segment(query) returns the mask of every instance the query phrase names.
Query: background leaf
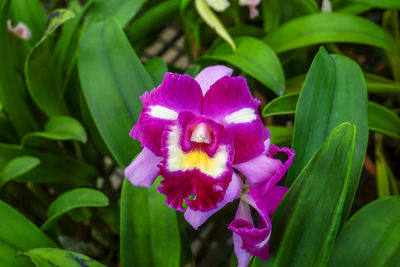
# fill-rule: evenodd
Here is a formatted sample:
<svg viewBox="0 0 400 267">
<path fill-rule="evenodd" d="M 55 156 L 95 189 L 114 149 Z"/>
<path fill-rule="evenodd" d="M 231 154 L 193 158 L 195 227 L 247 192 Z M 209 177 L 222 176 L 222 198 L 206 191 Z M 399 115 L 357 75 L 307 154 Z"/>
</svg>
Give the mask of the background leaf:
<svg viewBox="0 0 400 267">
<path fill-rule="evenodd" d="M 41 163 L 40 165 L 16 179 L 18 181 L 31 181 L 37 183 L 53 182 L 54 183 L 62 181 L 67 184 L 78 186 L 85 186 L 90 185 L 89 181 L 94 179 L 97 174 L 97 170 L 93 167 L 81 161 L 76 160 L 70 157 L 37 151 L 19 147 L 19 146 L 4 144 L 0 144 L 0 168 L 3 168 L 11 160 L 17 157 L 26 156 L 31 156 L 39 159 Z"/>
<path fill-rule="evenodd" d="M 269 116 L 278 115 L 293 114 L 295 111 L 299 95 L 298 93 L 291 93 L 272 99 L 263 109 L 262 114 L 264 117 Z"/>
<path fill-rule="evenodd" d="M 369 45 L 378 47 L 399 54 L 400 50 L 395 41 L 389 34 L 380 27 L 367 19 L 347 14 L 333 13 L 324 13 L 320 14 L 315 14 L 297 18 L 292 20 L 281 26 L 266 36 L 265 40 L 275 52 L 279 53 L 306 46 L 318 44 L 335 42 L 340 43 L 352 43 Z"/>
<path fill-rule="evenodd" d="M 31 133 L 25 136 L 22 141 L 22 145 L 29 141 L 29 139 L 42 138 L 54 140 L 74 140 L 79 141 L 86 144 L 87 139 L 87 135 L 85 130 L 79 121 L 74 118 L 66 116 L 57 116 L 51 118 L 46 124 L 44 132 L 37 132 Z"/>
<path fill-rule="evenodd" d="M 82 85 L 82 89 L 91 113 L 97 127 L 103 139 L 113 155 L 121 166 L 127 166 L 132 160 L 134 155 L 139 152 L 140 145 L 129 136 L 129 131 L 138 117 L 141 109 L 142 104 L 138 96 L 153 88 L 154 84 L 142 65 L 116 21 L 112 19 L 106 21 L 90 25 L 84 32 L 80 43 L 79 58 L 79 73 Z"/>
<path fill-rule="evenodd" d="M 65 250 L 53 248 L 39 248 L 20 253 L 20 255 L 23 255 L 27 257 L 38 267 L 68 266 L 69 267 L 104 267 L 106 266 L 82 254 L 76 252 Z"/>
<path fill-rule="evenodd" d="M 30 221 L 3 201 L 0 200 L 0 217 L 2 218 L 0 221 L 0 266 L 32 266 L 28 259 L 16 257 L 17 252 L 42 247 L 57 247 L 57 245 L 47 236 L 43 233 Z"/>
<path fill-rule="evenodd" d="M 47 212 L 48 218 L 41 228 L 44 230 L 49 230 L 54 224 L 59 217 L 68 212 L 74 209 L 81 207 L 102 207 L 107 206 L 109 202 L 107 197 L 100 191 L 88 188 L 79 188 L 67 192 L 59 196 L 50 206 Z"/>
<path fill-rule="evenodd" d="M 400 259 L 400 238 L 400 223 L 399 219 L 400 215 L 400 196 L 392 196 L 372 202 L 357 212 L 344 227 L 342 232 L 336 241 L 328 266 L 332 267 L 337 266 L 345 267 L 349 266 L 354 267 L 371 267 L 396 266 Z"/>
<path fill-rule="evenodd" d="M 55 29 L 65 22 L 75 17 L 74 13 L 65 9 L 60 9 L 50 13 L 46 31 L 42 38 L 31 51 L 28 56 L 25 63 L 25 70 L 26 80 L 31 97 L 42 111 L 49 117 L 68 114 L 68 110 L 63 98 L 61 88 L 61 82 L 57 80 L 57 77 L 53 63 L 48 42 L 46 40 L 49 35 L 55 31 Z"/>
<path fill-rule="evenodd" d="M 258 80 L 278 95 L 282 95 L 285 88 L 285 80 L 282 67 L 278 58 L 270 47 L 258 39 L 251 37 L 243 37 L 236 37 L 234 40 L 237 45 L 237 50 L 233 53 L 225 43 L 221 43 L 204 56 L 203 59 L 211 59 L 220 60 L 232 64 Z"/>
<path fill-rule="evenodd" d="M 270 250 L 274 266 L 323 266 L 327 263 L 334 240 L 339 229 L 347 193 L 352 179 L 351 173 L 356 134 L 354 125 L 347 123 L 342 123 L 334 129 L 297 178 L 280 204 L 273 218 L 272 223 L 274 230 L 271 237 Z"/>
<path fill-rule="evenodd" d="M 373 102 L 368 102 L 368 116 L 369 128 L 374 131 L 379 132 L 394 138 L 400 139 L 400 120 L 398 116 L 387 108 L 386 107 Z"/>
<path fill-rule="evenodd" d="M 88 15 L 87 20 L 89 24 L 97 22 L 101 20 L 105 20 L 111 17 L 115 18 L 118 23 L 123 27 L 133 18 L 147 0 L 133 0 L 135 1 L 127 0 L 115 0 L 111 1 L 107 0 L 96 0 Z"/>
<path fill-rule="evenodd" d="M 164 62 L 162 58 L 158 57 L 153 57 L 145 63 L 145 67 L 155 85 L 160 85 L 163 80 L 164 76 L 168 71 L 168 67 L 166 63 Z"/>
<path fill-rule="evenodd" d="M 20 156 L 22 157 L 17 157 L 12 160 L 1 170 L 0 175 L 0 187 L 10 180 L 17 178 L 33 169 L 40 164 L 40 160 L 38 158 L 30 156 Z"/>
<path fill-rule="evenodd" d="M 233 51 L 235 51 L 236 47 L 235 43 L 223 24 L 222 23 L 204 0 L 195 0 L 195 7 L 199 14 L 207 24 L 210 27 L 223 39 L 230 45 Z"/>
</svg>

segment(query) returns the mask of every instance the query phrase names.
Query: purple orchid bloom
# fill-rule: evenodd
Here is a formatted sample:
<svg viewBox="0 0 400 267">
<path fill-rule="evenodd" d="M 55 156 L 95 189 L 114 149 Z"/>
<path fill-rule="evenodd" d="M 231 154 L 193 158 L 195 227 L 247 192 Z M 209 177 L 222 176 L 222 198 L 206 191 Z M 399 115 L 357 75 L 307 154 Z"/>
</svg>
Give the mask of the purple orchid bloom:
<svg viewBox="0 0 400 267">
<path fill-rule="evenodd" d="M 185 219 L 196 229 L 212 215 L 230 202 L 241 197 L 240 211 L 245 209 L 249 202 L 262 216 L 262 236 L 251 232 L 250 225 L 240 220 L 250 221 L 238 210 L 238 217 L 230 224 L 230 229 L 234 231 L 234 240 L 240 240 L 244 246 L 238 248 L 235 241 L 235 250 L 247 256 L 248 253 L 265 258 L 265 249 L 259 252 L 250 248 L 252 244 L 258 246 L 269 242 L 269 234 L 265 235 L 271 228 L 268 212 L 278 205 L 284 190 L 280 189 L 278 195 L 275 184 L 283 177 L 293 158 L 293 150 L 285 148 L 281 149 L 269 143 L 270 133 L 263 124 L 257 109 L 261 102 L 252 97 L 244 77 L 231 77 L 233 70 L 224 66 L 212 66 L 202 70 L 194 79 L 188 75 L 167 73 L 162 83 L 150 93 L 146 93 L 141 97 L 143 108 L 138 120 L 130 132 L 131 136 L 141 142 L 143 150 L 125 170 L 125 175 L 134 186 L 150 187 L 159 174 L 164 178 L 158 190 L 167 197 L 166 202 L 170 207 L 183 212 L 183 200 L 188 206 L 184 215 Z M 285 163 L 274 158 L 278 152 L 286 152 L 289 158 Z M 234 169 L 246 177 L 246 185 Z M 251 243 L 252 238 L 262 243 Z M 250 192 L 242 194 L 243 189 Z"/>
</svg>

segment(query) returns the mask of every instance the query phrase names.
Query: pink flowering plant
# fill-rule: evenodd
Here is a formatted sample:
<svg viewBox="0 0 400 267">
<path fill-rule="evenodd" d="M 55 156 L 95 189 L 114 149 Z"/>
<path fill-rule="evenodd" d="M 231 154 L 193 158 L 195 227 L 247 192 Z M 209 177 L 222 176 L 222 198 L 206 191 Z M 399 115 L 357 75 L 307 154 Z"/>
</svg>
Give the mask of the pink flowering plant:
<svg viewBox="0 0 400 267">
<path fill-rule="evenodd" d="M 171 208 L 185 212 L 184 217 L 196 230 L 213 214 L 230 202 L 241 199 L 235 218 L 228 227 L 233 233 L 235 251 L 240 266 L 247 266 L 252 256 L 257 256 L 264 260 L 268 260 L 268 245 L 272 228 L 270 217 L 287 191 L 287 187 L 277 185 L 293 161 L 294 151 L 289 148 L 280 148 L 271 144 L 269 131 L 263 124 L 258 112 L 259 101 L 252 96 L 245 79 L 241 77 L 231 77 L 233 69 L 220 65 L 205 68 L 195 77 L 168 72 L 159 86 L 141 97 L 144 106 L 137 122 L 129 134 L 143 145 L 143 150 L 125 170 L 125 175 L 134 186 L 150 187 L 158 175 L 163 177 L 158 191 L 166 196 L 166 202 Z M 258 229 L 254 226 L 250 211 L 250 206 L 259 213 Z M 275 157 L 280 152 L 286 153 L 288 159 L 283 162 Z M 187 206 L 185 211 L 182 205 L 184 200 Z"/>
</svg>

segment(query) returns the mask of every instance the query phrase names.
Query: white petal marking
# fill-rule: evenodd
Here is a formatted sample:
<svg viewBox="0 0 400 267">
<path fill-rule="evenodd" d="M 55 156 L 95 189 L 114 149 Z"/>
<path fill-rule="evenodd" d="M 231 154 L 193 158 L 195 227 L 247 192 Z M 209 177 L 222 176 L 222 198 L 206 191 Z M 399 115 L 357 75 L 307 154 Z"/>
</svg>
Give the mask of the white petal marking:
<svg viewBox="0 0 400 267">
<path fill-rule="evenodd" d="M 257 117 L 253 109 L 251 108 L 243 108 L 237 111 L 236 111 L 225 117 L 225 119 L 224 119 L 226 123 L 238 124 L 243 123 L 248 123 L 253 121 L 256 120 Z"/>
<path fill-rule="evenodd" d="M 220 177 L 226 170 L 226 167 L 228 159 L 228 152 L 226 146 L 220 146 L 215 154 L 213 158 L 208 158 L 206 164 L 199 157 L 197 162 L 196 157 L 192 157 L 194 152 L 184 153 L 180 147 L 179 141 L 181 133 L 180 129 L 176 125 L 171 130 L 168 137 L 168 159 L 167 157 L 168 170 L 172 172 L 181 171 L 185 171 L 197 169 L 203 173 L 211 177 L 216 178 Z"/>
<path fill-rule="evenodd" d="M 178 113 L 175 111 L 171 109 L 159 105 L 149 106 L 150 111 L 148 111 L 148 114 L 153 117 L 156 118 L 168 120 L 174 120 L 178 118 Z"/>
</svg>

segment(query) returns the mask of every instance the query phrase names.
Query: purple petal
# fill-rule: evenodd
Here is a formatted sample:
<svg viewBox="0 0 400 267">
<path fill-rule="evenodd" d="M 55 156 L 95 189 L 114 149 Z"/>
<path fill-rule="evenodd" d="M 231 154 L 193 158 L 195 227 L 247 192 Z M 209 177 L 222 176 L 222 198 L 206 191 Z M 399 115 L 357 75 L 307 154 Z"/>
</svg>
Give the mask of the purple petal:
<svg viewBox="0 0 400 267">
<path fill-rule="evenodd" d="M 189 111 L 197 115 L 201 114 L 202 93 L 201 89 L 197 82 L 189 75 L 185 75 L 166 73 L 163 81 L 161 85 L 151 91 L 150 94 L 146 92 L 141 98 L 143 102 L 143 108 L 138 121 L 131 130 L 130 135 L 155 154 L 161 157 L 161 138 L 165 127 L 177 119 L 179 112 L 184 111 Z"/>
<path fill-rule="evenodd" d="M 197 230 L 199 226 L 201 226 L 207 219 L 226 205 L 230 202 L 232 202 L 239 197 L 242 190 L 242 185 L 243 183 L 239 175 L 233 173 L 231 182 L 228 187 L 224 196 L 223 200 L 217 203 L 217 207 L 209 211 L 203 212 L 198 210 L 196 211 L 190 208 L 190 207 L 185 211 L 184 216 L 187 221 L 191 224 L 193 228 Z"/>
<path fill-rule="evenodd" d="M 127 178 L 133 185 L 138 186 L 147 187 L 151 186 L 158 175 L 159 171 L 158 164 L 161 162 L 162 158 L 157 156 L 152 152 L 146 148 L 143 149 L 131 164 L 126 168 L 125 167 L 124 173 Z"/>
<path fill-rule="evenodd" d="M 264 209 L 268 214 L 272 216 L 289 188 L 284 186 L 274 186 L 273 188 L 269 190 L 266 194 L 260 194 L 260 191 L 256 190 L 257 189 L 252 188 L 249 193 L 258 207 L 260 207 L 260 209 Z"/>
<path fill-rule="evenodd" d="M 239 171 L 249 180 L 251 184 L 259 184 L 264 182 L 272 177 L 276 172 L 281 169 L 283 164 L 279 159 L 274 159 L 263 154 L 261 155 L 242 163 L 233 165 L 233 167 Z"/>
<path fill-rule="evenodd" d="M 271 224 L 270 219 L 267 213 L 257 207 L 254 202 L 249 195 L 245 195 L 241 197 L 247 201 L 245 202 L 250 202 L 251 205 L 256 209 L 259 214 L 259 224 L 258 229 L 254 227 L 248 205 L 241 202 L 235 217 L 235 220 L 230 223 L 228 227 L 231 230 L 241 238 L 242 244 L 241 248 L 250 254 L 258 257 L 266 261 L 269 257 L 269 253 L 268 249 L 270 237 L 271 229 Z"/>
<path fill-rule="evenodd" d="M 216 81 L 225 76 L 231 76 L 233 72 L 233 70 L 225 66 L 221 65 L 217 65 L 215 66 L 211 66 L 204 69 L 195 77 L 195 79 L 198 83 L 202 90 L 204 96 L 208 90 L 209 90 L 211 85 L 213 85 Z"/>
<path fill-rule="evenodd" d="M 264 195 L 281 180 L 292 163 L 295 155 L 295 153 L 293 149 L 285 147 L 281 148 L 275 145 L 271 145 L 268 151 L 267 157 L 271 158 L 275 157 L 279 152 L 285 153 L 286 154 L 288 158 L 278 170 L 263 184 L 257 187 L 257 190 L 260 190 L 260 194 Z"/>
<path fill-rule="evenodd" d="M 261 102 L 252 97 L 249 89 L 244 78 L 240 77 L 229 77 L 225 76 L 214 83 L 204 97 L 203 106 L 203 114 L 223 125 L 229 132 L 232 135 L 235 148 L 235 154 L 234 163 L 239 163 L 244 162 L 257 156 L 264 152 L 265 148 L 264 141 L 268 138 L 269 134 L 262 121 L 258 113 L 258 107 Z"/>
<path fill-rule="evenodd" d="M 250 261 L 252 257 L 252 255 L 242 248 L 243 244 L 241 236 L 240 236 L 234 232 L 233 233 L 233 237 L 234 251 L 236 255 L 238 263 L 238 267 L 246 267 Z M 248 222 L 252 224 L 252 219 L 249 205 L 246 203 L 240 200 L 238 208 L 236 213 L 235 220 L 241 219 Z"/>
</svg>

